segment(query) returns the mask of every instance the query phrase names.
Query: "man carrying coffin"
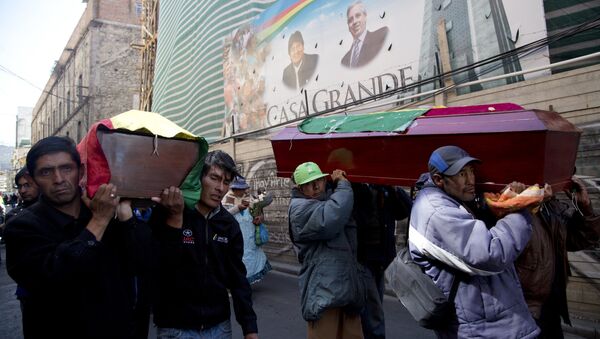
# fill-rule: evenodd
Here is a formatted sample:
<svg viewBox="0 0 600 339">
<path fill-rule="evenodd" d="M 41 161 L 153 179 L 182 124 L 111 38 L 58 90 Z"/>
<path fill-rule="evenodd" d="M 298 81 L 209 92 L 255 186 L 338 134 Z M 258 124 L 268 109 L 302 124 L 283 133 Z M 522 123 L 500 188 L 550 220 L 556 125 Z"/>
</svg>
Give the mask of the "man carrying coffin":
<svg viewBox="0 0 600 339">
<path fill-rule="evenodd" d="M 78 185 L 84 171 L 79 154 L 72 140 L 65 137 L 50 136 L 41 140 L 32 147 L 27 156 L 27 168 L 42 194 L 37 202 L 10 220 L 5 230 L 8 274 L 28 292 L 24 329 L 24 338 L 147 338 L 149 311 L 143 285 L 145 251 L 150 247 L 149 228 L 137 224 L 128 201 L 120 201 L 117 187 L 111 184 L 102 184 L 92 199 L 88 198 Z"/>
</svg>

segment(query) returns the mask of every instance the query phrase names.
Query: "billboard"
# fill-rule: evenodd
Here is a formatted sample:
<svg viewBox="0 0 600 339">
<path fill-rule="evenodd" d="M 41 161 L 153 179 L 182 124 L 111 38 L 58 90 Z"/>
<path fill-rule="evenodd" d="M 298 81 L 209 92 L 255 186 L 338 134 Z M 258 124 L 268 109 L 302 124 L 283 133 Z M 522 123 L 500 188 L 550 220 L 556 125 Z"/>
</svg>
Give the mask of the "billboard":
<svg viewBox="0 0 600 339">
<path fill-rule="evenodd" d="M 250 24 L 236 30 L 225 39 L 223 61 L 225 115 L 222 136 L 274 126 L 295 119 L 345 105 L 351 105 L 380 94 L 405 88 L 401 95 L 405 97 L 424 92 L 437 86 L 435 82 L 426 83 L 422 80 L 432 79 L 441 73 L 438 27 L 443 27 L 448 44 L 448 53 L 452 69 L 458 69 L 515 49 L 546 37 L 546 33 L 542 0 L 523 1 L 513 0 L 492 0 L 488 1 L 466 0 L 355 1 L 333 0 L 280 0 L 264 11 Z M 548 64 L 547 53 L 539 49 L 526 55 L 512 56 L 496 62 L 475 67 L 453 76 L 455 84 Z M 524 80 L 527 75 L 459 89 L 458 94 Z"/>
</svg>

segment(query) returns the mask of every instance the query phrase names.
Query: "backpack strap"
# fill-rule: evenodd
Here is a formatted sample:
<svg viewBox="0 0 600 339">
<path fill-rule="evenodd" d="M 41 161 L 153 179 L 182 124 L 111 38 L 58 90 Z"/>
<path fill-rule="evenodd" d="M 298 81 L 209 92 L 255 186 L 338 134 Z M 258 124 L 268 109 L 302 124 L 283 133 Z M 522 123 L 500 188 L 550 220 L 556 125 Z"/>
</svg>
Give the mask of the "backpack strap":
<svg viewBox="0 0 600 339">
<path fill-rule="evenodd" d="M 448 302 L 449 301 L 453 303 L 457 293 L 459 282 L 460 284 L 461 279 L 461 275 L 459 272 L 455 272 L 452 285 L 451 288 L 448 298 Z"/>
</svg>

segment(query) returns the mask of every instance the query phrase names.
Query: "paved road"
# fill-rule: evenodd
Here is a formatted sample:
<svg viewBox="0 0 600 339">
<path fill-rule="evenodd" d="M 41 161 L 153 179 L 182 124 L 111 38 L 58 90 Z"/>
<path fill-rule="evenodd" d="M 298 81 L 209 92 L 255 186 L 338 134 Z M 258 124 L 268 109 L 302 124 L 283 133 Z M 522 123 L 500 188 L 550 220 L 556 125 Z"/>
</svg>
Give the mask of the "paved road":
<svg viewBox="0 0 600 339">
<path fill-rule="evenodd" d="M 301 316 L 297 284 L 297 278 L 289 274 L 272 271 L 266 276 L 264 280 L 253 286 L 253 298 L 255 310 L 258 315 L 258 323 L 261 339 L 277 339 L 281 338 L 290 339 L 301 339 L 306 337 L 306 324 Z M 4 245 L 0 245 L 3 261 L 0 267 L 0 338 L 7 339 L 15 339 L 22 338 L 19 304 L 14 295 L 16 285 L 6 273 Z M 392 339 L 397 338 L 434 338 L 433 333 L 417 326 L 399 302 L 386 295 L 384 303 L 387 326 L 387 337 Z M 233 320 L 234 338 L 242 338 L 241 330 L 238 324 Z M 150 338 L 155 338 L 155 329 L 150 328 Z"/>
<path fill-rule="evenodd" d="M 0 247 L 2 262 L 0 268 L 0 338 L 11 339 L 21 338 L 21 316 L 18 301 L 14 295 L 16 289 L 16 285 L 6 272 L 4 243 Z"/>
<path fill-rule="evenodd" d="M 268 339 L 272 338 L 301 339 L 306 338 L 306 322 L 301 318 L 298 286 L 296 277 L 289 274 L 272 271 L 267 275 L 263 281 L 253 285 L 253 299 L 255 310 L 258 316 L 258 324 L 260 337 Z M 435 338 L 434 333 L 418 326 L 398 301 L 389 296 L 385 296 L 384 303 L 386 322 L 386 337 L 391 339 L 400 338 Z M 241 331 L 238 325 L 234 322 L 234 338 L 241 338 Z"/>
<path fill-rule="evenodd" d="M 255 310 L 258 315 L 259 333 L 262 339 L 302 339 L 306 337 L 306 324 L 301 317 L 296 277 L 290 274 L 272 271 L 260 283 L 253 285 L 253 298 Z M 0 339 L 22 339 L 21 319 L 20 315 L 19 304 L 14 295 L 16 284 L 6 273 L 4 245 L 0 245 L 0 249 L 3 261 L 0 265 Z M 386 334 L 388 339 L 405 338 L 435 338 L 433 332 L 419 327 L 396 299 L 386 295 L 384 301 L 384 306 L 386 321 Z M 233 338 L 242 338 L 240 326 L 233 320 Z M 565 338 L 572 339 L 577 339 L 582 337 L 569 333 L 565 333 Z M 151 324 L 149 338 L 155 338 L 155 330 Z"/>
</svg>

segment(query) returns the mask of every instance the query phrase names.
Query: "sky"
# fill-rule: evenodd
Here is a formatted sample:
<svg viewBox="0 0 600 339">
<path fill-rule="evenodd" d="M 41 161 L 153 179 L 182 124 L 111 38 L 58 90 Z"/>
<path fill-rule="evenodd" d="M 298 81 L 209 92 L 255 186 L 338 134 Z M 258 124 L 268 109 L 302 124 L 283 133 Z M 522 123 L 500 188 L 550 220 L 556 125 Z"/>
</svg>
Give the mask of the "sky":
<svg viewBox="0 0 600 339">
<path fill-rule="evenodd" d="M 87 5 L 80 0 L 27 0 L 23 1 L 7 0 L 0 0 L 0 145 L 14 146 L 15 140 L 15 119 L 17 112 L 17 107 L 34 107 L 44 88 L 50 76 L 55 60 L 58 60 L 75 27 Z"/>
</svg>

